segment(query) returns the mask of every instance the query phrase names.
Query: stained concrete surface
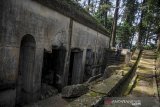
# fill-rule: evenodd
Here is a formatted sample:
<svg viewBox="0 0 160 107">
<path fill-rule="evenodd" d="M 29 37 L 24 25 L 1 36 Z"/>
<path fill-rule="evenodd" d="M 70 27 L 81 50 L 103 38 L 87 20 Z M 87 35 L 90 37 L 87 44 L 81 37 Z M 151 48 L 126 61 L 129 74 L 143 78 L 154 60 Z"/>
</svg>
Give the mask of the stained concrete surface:
<svg viewBox="0 0 160 107">
<path fill-rule="evenodd" d="M 86 50 L 90 49 L 95 56 L 91 58 L 94 60 L 90 67 L 97 65 L 95 68 L 89 70 L 93 75 L 88 76 L 92 76 L 96 74 L 101 72 L 102 65 L 104 64 L 103 61 L 104 53 L 109 46 L 109 42 L 110 38 L 107 33 L 103 33 L 103 29 L 99 28 L 95 25 L 88 26 L 88 24 L 84 24 L 84 20 L 78 22 L 71 17 L 62 13 L 68 13 L 68 11 L 64 12 L 60 12 L 54 9 L 55 8 L 50 8 L 42 3 L 34 1 L 41 1 L 39 0 L 1 0 L 0 5 L 0 11 L 1 9 L 0 16 L 0 85 L 3 86 L 8 83 L 18 84 L 25 85 L 20 89 L 15 85 L 13 88 L 17 91 L 12 91 L 15 96 L 9 96 L 12 97 L 8 100 L 3 100 L 7 98 L 1 95 L 7 94 L 5 95 L 8 96 L 11 94 L 5 92 L 11 90 L 11 88 L 6 89 L 7 90 L 0 91 L 0 96 L 4 103 L 2 103 L 0 103 L 0 106 L 3 106 L 5 102 L 5 104 L 9 107 L 15 106 L 17 99 L 21 99 L 21 97 L 26 100 L 24 97 L 17 93 L 16 92 L 21 89 L 28 93 L 23 96 L 29 96 L 25 102 L 29 102 L 36 101 L 40 97 L 40 93 L 42 82 L 42 74 L 44 51 L 45 50 L 50 53 L 56 47 L 57 49 L 62 46 L 63 46 L 66 51 L 64 60 L 63 61 L 63 67 L 61 66 L 59 70 L 56 70 L 59 79 L 56 84 L 58 84 L 57 87 L 63 87 L 68 85 L 68 79 L 71 50 L 74 48 L 78 49 L 82 51 L 82 55 L 80 60 L 78 61 L 80 65 L 76 77 L 73 81 L 78 82 L 84 82 L 83 77 L 85 66 Z M 25 49 L 24 51 L 28 50 L 24 58 L 20 58 L 21 54 L 21 43 L 22 39 L 25 35 L 29 35 L 33 37 L 35 41 L 35 47 L 34 51 L 32 55 L 34 55 L 34 60 L 30 60 L 28 61 L 27 58 L 29 55 L 31 49 Z M 24 74 L 23 79 L 23 83 L 21 83 L 20 74 Z M 52 6 L 60 4 L 54 4 L 57 2 L 49 2 Z M 15 103 L 12 105 L 9 104 L 10 100 Z M 59 61 L 59 65 L 62 65 L 61 61 Z M 59 11 L 64 11 L 63 8 Z M 28 64 L 24 62 L 29 61 Z M 25 60 L 18 60 L 21 59 L 27 59 Z M 46 2 L 46 0 L 40 0 Z M 62 58 L 62 55 L 58 57 Z M 29 71 L 25 73 L 23 71 Z M 10 84 L 10 88 L 13 85 Z M 19 64 L 22 68 L 21 70 Z M 56 62 L 56 59 L 53 61 Z M 72 12 L 69 14 L 73 14 Z M 21 102 L 20 100 L 17 102 Z M 52 1 L 54 0 L 47 0 Z M 52 52 L 55 53 L 55 51 Z"/>
</svg>

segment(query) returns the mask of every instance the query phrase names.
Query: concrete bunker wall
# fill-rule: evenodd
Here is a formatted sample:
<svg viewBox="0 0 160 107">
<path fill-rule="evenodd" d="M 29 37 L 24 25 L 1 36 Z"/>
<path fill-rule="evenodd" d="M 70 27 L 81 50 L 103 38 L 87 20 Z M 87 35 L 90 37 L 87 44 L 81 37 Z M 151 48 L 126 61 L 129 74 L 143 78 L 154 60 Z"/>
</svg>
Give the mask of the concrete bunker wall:
<svg viewBox="0 0 160 107">
<path fill-rule="evenodd" d="M 94 76 L 101 73 L 102 69 L 103 62 L 104 58 L 105 50 L 107 48 L 109 48 L 109 37 L 106 36 L 90 28 L 79 23 L 75 21 L 74 20 L 73 24 L 72 41 L 71 49 L 73 49 L 77 48 L 81 50 L 83 52 L 83 56 L 81 58 L 82 65 L 79 65 L 82 67 L 81 72 L 82 77 L 81 75 L 83 81 L 86 81 L 89 77 Z"/>
<path fill-rule="evenodd" d="M 93 73 L 97 70 L 101 68 L 93 67 L 93 65 L 96 66 L 96 57 L 98 60 L 98 54 L 100 57 L 103 52 L 104 48 L 108 48 L 109 38 L 104 35 L 97 32 L 75 21 L 72 23 L 70 18 L 65 16 L 38 3 L 30 0 L 2 0 L 0 3 L 0 8 L 2 11 L 0 14 L 0 85 L 2 86 L 0 90 L 0 97 L 3 99 L 0 99 L 0 104 L 3 105 L 8 104 L 6 103 L 11 102 L 9 106 L 14 106 L 15 102 L 16 92 L 18 90 L 17 85 L 19 70 L 21 50 L 21 43 L 25 35 L 31 35 L 34 39 L 36 44 L 35 48 L 34 61 L 32 73 L 29 81 L 31 81 L 29 86 L 32 90 L 31 89 L 32 96 L 28 99 L 31 101 L 35 101 L 38 97 L 40 92 L 43 62 L 44 54 L 44 50 L 47 50 L 49 52 L 54 53 L 53 49 L 63 47 L 66 49 L 66 53 L 64 63 L 64 67 L 61 74 L 62 87 L 67 85 L 69 72 L 69 64 L 70 60 L 71 52 L 76 49 L 80 49 L 82 54 L 80 55 L 81 57 L 79 63 L 83 62 L 80 68 L 80 74 L 82 73 L 82 75 L 75 75 L 81 78 L 75 83 L 81 83 L 84 81 L 84 77 L 83 72 L 85 75 L 86 67 L 86 60 L 87 54 L 93 54 L 87 59 L 91 60 L 94 58 L 91 64 L 93 68 L 91 72 L 91 77 L 97 73 Z M 73 24 L 71 27 L 70 24 Z M 73 31 L 70 33 L 68 32 Z M 71 42 L 70 40 L 71 37 Z"/>
<path fill-rule="evenodd" d="M 19 67 L 18 69 L 19 64 L 19 60 L 20 52 L 21 41 L 24 36 L 24 35 L 28 34 L 32 35 L 35 40 L 36 44 L 35 55 L 35 60 L 32 74 L 30 78 L 32 82 L 31 83 L 30 88 L 32 88 L 32 99 L 30 97 L 30 101 L 36 99 L 37 96 L 40 91 L 41 83 L 41 74 L 42 70 L 43 58 L 44 49 L 49 50 L 47 51 L 52 51 L 52 47 L 55 46 L 60 47 L 58 46 L 62 45 L 66 47 L 68 43 L 67 44 L 68 38 L 67 40 L 68 34 L 69 18 L 66 17 L 62 15 L 57 12 L 51 10 L 42 5 L 36 3 L 29 0 L 5 0 L 7 1 L 2 1 L 1 4 L 3 4 L 2 9 L 3 10 L 0 16 L 2 17 L 1 22 L 0 29 L 1 27 L 0 42 L 0 81 L 2 86 L 8 86 L 6 87 L 5 87 L 4 91 L 8 90 L 12 90 L 10 92 L 11 99 L 9 99 L 13 102 L 13 106 L 14 104 L 13 100 L 15 99 L 16 90 L 16 86 L 18 77 Z M 4 104 L 7 100 L 8 99 L 4 99 Z M 1 97 L 3 101 L 3 94 Z"/>
</svg>

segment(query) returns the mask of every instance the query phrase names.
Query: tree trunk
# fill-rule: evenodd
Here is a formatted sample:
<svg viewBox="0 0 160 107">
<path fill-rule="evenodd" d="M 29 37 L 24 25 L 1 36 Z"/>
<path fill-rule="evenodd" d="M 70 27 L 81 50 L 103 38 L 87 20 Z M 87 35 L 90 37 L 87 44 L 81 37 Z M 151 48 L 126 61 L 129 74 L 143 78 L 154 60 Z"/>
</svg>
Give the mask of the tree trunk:
<svg viewBox="0 0 160 107">
<path fill-rule="evenodd" d="M 131 50 L 133 42 L 135 36 L 135 32 L 134 35 L 133 33 L 130 41 L 130 46 L 129 46 Z"/>
<path fill-rule="evenodd" d="M 89 12 L 91 0 L 88 0 L 88 7 L 87 10 L 89 14 Z"/>
<path fill-rule="evenodd" d="M 155 51 L 159 52 L 160 50 L 160 33 L 158 33 L 157 36 L 157 50 Z"/>
<path fill-rule="evenodd" d="M 103 4 L 103 0 L 100 0 L 99 3 L 99 8 L 98 6 L 99 10 L 101 10 L 101 5 Z M 103 14 L 100 14 L 100 19 L 104 18 L 103 17 Z"/>
<path fill-rule="evenodd" d="M 116 7 L 114 15 L 113 25 L 112 32 L 111 43 L 111 47 L 114 47 L 115 45 L 116 31 L 117 26 L 118 14 L 119 8 L 120 0 L 116 0 Z"/>
<path fill-rule="evenodd" d="M 150 34 L 149 35 L 150 29 L 149 27 L 147 33 L 145 40 L 145 45 L 147 45 Z"/>
<path fill-rule="evenodd" d="M 139 30 L 138 34 L 137 47 L 138 45 L 139 49 L 142 44 L 142 41 L 143 37 L 142 39 L 143 35 L 143 27 L 142 23 L 144 15 L 144 12 L 146 11 L 142 10 L 141 15 L 141 17 L 139 25 Z M 144 6 L 144 5 L 146 1 L 147 0 L 143 0 L 142 6 Z"/>
<path fill-rule="evenodd" d="M 104 14 L 105 19 L 105 23 L 104 24 L 106 29 L 107 27 L 107 13 L 108 15 L 107 9 Z M 109 0 L 105 0 L 105 3 L 108 4 Z"/>
</svg>

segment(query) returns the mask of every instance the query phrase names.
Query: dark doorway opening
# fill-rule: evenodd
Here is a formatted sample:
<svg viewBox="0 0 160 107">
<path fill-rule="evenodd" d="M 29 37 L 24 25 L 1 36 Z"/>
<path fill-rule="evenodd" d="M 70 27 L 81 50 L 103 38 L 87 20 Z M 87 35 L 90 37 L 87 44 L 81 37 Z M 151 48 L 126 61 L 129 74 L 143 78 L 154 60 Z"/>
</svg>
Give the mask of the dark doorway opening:
<svg viewBox="0 0 160 107">
<path fill-rule="evenodd" d="M 94 64 L 94 58 L 92 49 L 87 49 L 86 56 L 85 70 L 84 75 L 84 82 L 86 82 L 92 75 L 92 67 Z"/>
<path fill-rule="evenodd" d="M 70 58 L 70 65 L 68 77 L 68 85 L 77 84 L 82 83 L 83 82 L 82 67 L 82 62 L 83 52 L 78 50 L 79 51 L 75 50 L 72 50 Z"/>
<path fill-rule="evenodd" d="M 44 51 L 43 65 L 42 72 L 42 95 L 45 91 L 45 94 L 49 93 L 52 94 L 47 96 L 51 96 L 58 93 L 59 92 L 61 92 L 62 86 L 62 77 L 64 69 L 65 60 L 66 50 L 64 47 L 59 47 L 61 48 L 52 49 L 52 52 L 49 52 L 45 50 Z M 48 90 L 51 90 L 51 92 L 48 92 Z"/>
<path fill-rule="evenodd" d="M 17 107 L 19 105 L 21 106 L 27 103 L 31 102 L 33 88 L 33 73 L 34 69 L 35 55 L 36 43 L 34 38 L 32 38 L 34 37 L 30 35 L 26 35 L 22 38 L 20 48 L 19 67 L 19 69 L 17 82 L 16 97 L 16 103 Z"/>
<path fill-rule="evenodd" d="M 71 85 L 72 83 L 72 79 L 73 69 L 72 71 L 73 67 L 74 57 L 74 52 L 71 52 L 70 61 L 69 71 L 68 78 L 68 85 Z"/>
<path fill-rule="evenodd" d="M 52 57 L 52 53 L 45 50 L 44 51 L 43 63 L 42 76 L 42 81 L 41 79 L 42 83 L 46 83 L 50 85 L 54 84 L 53 83 L 53 72 L 51 71 L 52 69 L 52 64 L 53 66 L 52 62 L 53 64 Z"/>
</svg>

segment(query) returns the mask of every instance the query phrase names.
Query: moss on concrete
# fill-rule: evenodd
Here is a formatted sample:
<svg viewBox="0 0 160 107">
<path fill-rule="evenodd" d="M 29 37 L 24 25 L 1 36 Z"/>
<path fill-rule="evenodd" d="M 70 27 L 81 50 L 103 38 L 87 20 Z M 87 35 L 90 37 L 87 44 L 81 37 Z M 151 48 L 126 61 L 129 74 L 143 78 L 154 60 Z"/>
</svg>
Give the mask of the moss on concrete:
<svg viewBox="0 0 160 107">
<path fill-rule="evenodd" d="M 119 70 L 118 69 L 114 69 L 117 71 L 114 71 L 119 73 L 114 74 L 108 78 L 102 81 L 97 82 L 97 84 L 95 84 L 92 86 L 90 86 L 90 91 L 86 94 L 80 97 L 69 104 L 68 107 L 89 107 L 95 104 L 100 101 L 101 101 L 104 96 L 110 96 L 114 91 L 118 89 L 118 90 L 122 90 L 116 87 L 118 87 L 122 85 L 122 83 L 126 81 L 126 78 L 128 78 L 128 75 L 132 72 L 134 71 L 131 71 L 133 67 L 137 67 L 136 66 L 132 66 L 138 61 L 136 60 L 131 60 L 130 65 L 126 65 L 124 64 L 120 65 Z M 123 93 L 125 91 L 127 87 L 125 87 L 124 90 L 122 88 Z M 121 75 L 122 71 L 124 73 L 123 76 Z"/>
<path fill-rule="evenodd" d="M 137 78 L 137 75 L 135 75 L 132 79 L 127 87 L 127 88 L 123 94 L 124 96 L 128 96 L 126 95 L 130 94 L 131 91 L 134 86 L 135 86 Z"/>
<path fill-rule="evenodd" d="M 91 87 L 90 91 L 86 94 L 80 97 L 74 101 L 69 104 L 68 107 L 89 107 L 97 103 L 98 102 L 105 96 L 117 85 L 118 85 L 118 83 L 123 77 L 118 75 L 114 75 L 109 78 L 97 84 L 92 87 Z"/>
</svg>

